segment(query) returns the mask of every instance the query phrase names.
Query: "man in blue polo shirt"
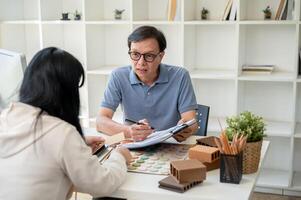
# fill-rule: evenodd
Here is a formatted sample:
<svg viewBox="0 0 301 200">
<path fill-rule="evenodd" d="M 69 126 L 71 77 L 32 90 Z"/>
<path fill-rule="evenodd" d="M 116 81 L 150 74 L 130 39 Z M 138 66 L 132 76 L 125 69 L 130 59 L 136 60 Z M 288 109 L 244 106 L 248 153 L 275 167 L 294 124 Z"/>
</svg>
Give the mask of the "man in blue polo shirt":
<svg viewBox="0 0 301 200">
<path fill-rule="evenodd" d="M 195 118 L 197 106 L 196 100 L 191 81 L 188 71 L 182 67 L 178 67 L 162 64 L 161 61 L 165 54 L 166 40 L 162 32 L 151 26 L 142 26 L 133 31 L 128 38 L 129 55 L 131 59 L 131 66 L 127 66 L 116 69 L 112 72 L 108 83 L 97 119 L 97 130 L 105 133 L 111 135 L 124 131 L 125 137 L 134 139 L 136 141 L 144 140 L 147 136 L 153 132 L 152 126 L 157 130 L 163 130 L 192 119 Z M 121 124 L 112 120 L 113 115 L 120 103 L 123 111 L 124 118 L 140 122 L 132 125 Z M 179 141 L 184 140 L 197 130 L 197 124 L 184 133 L 176 136 L 175 139 Z"/>
</svg>

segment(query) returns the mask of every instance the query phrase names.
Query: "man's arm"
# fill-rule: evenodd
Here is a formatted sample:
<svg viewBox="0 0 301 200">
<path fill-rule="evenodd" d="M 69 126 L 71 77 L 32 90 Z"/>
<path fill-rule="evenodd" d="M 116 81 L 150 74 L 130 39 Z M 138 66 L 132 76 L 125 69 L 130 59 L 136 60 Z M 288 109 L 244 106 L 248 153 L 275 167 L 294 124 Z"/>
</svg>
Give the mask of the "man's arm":
<svg viewBox="0 0 301 200">
<path fill-rule="evenodd" d="M 112 120 L 113 114 L 114 116 L 114 111 L 108 108 L 101 107 L 98 114 L 96 121 L 96 127 L 97 131 L 102 132 L 109 135 L 113 135 L 122 132 L 124 132 L 126 137 L 128 136 L 129 128 L 127 125 L 124 125 Z"/>
<path fill-rule="evenodd" d="M 181 142 L 185 140 L 190 136 L 195 133 L 198 127 L 198 123 L 196 123 L 191 126 L 187 128 L 180 133 L 174 136 L 175 139 L 179 142 Z M 194 118 L 196 118 L 196 111 L 194 110 L 190 110 L 192 111 L 188 111 L 181 114 L 181 118 L 178 123 L 179 124 L 184 123 Z"/>
<path fill-rule="evenodd" d="M 114 113 L 112 109 L 101 107 L 98 114 L 96 121 L 96 127 L 97 131 L 99 131 L 109 135 L 113 135 L 118 133 L 123 132 L 125 137 L 127 138 L 131 138 L 135 141 L 140 141 L 145 139 L 153 131 L 150 126 L 146 120 L 142 120 L 138 121 L 142 124 L 125 125 L 112 120 Z"/>
<path fill-rule="evenodd" d="M 196 111 L 194 110 L 190 110 L 192 111 L 188 111 L 181 114 L 181 120 L 184 122 L 186 122 L 194 118 L 196 118 Z M 191 135 L 196 132 L 198 127 L 198 123 L 196 123 L 191 126 L 190 127 Z"/>
</svg>

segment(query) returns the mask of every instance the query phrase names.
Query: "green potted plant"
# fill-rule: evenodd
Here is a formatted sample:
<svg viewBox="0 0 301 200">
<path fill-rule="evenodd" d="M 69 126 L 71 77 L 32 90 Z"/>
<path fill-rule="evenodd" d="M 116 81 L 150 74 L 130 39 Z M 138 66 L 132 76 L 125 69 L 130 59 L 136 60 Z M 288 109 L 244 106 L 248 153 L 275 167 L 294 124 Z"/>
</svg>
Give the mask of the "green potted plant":
<svg viewBox="0 0 301 200">
<path fill-rule="evenodd" d="M 272 7 L 268 6 L 266 8 L 261 11 L 264 13 L 264 19 L 267 20 L 271 19 L 272 11 L 271 13 L 271 8 Z"/>
<path fill-rule="evenodd" d="M 263 137 L 265 137 L 265 124 L 262 117 L 254 115 L 254 114 L 248 111 L 246 111 L 241 113 L 237 116 L 233 116 L 226 119 L 227 126 L 226 131 L 227 137 L 228 135 L 229 140 L 232 140 L 235 134 L 247 136 L 247 144 L 243 152 L 243 173 L 246 174 L 253 173 L 257 171 L 260 158 L 260 155 Z"/>
<path fill-rule="evenodd" d="M 203 7 L 201 11 L 201 19 L 203 20 L 207 20 L 207 16 L 209 12 L 209 10 L 204 7 Z"/>
</svg>

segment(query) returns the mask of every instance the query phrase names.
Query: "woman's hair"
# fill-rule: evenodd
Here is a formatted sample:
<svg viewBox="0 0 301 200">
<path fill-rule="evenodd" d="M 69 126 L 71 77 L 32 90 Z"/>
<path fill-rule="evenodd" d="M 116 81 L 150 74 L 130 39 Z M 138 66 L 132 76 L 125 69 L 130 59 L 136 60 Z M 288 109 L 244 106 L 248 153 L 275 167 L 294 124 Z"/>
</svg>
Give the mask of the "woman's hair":
<svg viewBox="0 0 301 200">
<path fill-rule="evenodd" d="M 85 76 L 84 75 L 84 70 L 81 63 L 76 58 L 66 51 L 53 47 L 49 47 L 39 51 L 33 58 L 26 69 L 20 91 L 20 102 L 41 108 L 41 111 L 38 117 L 45 111 L 50 115 L 61 119 L 75 126 L 79 133 L 83 136 L 82 130 L 78 118 L 80 107 L 79 87 L 81 87 L 84 83 Z"/>
</svg>

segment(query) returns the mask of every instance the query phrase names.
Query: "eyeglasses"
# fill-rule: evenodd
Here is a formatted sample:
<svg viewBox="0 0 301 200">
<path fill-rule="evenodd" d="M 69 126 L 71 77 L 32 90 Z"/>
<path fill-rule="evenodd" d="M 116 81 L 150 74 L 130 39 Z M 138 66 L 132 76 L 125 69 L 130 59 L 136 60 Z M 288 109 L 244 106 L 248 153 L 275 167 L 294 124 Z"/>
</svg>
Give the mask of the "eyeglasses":
<svg viewBox="0 0 301 200">
<path fill-rule="evenodd" d="M 142 55 L 144 59 L 144 61 L 149 62 L 153 62 L 155 59 L 161 52 L 160 52 L 157 54 L 148 53 L 142 54 L 137 52 L 133 52 L 129 51 L 128 54 L 129 54 L 131 59 L 135 61 L 139 61 Z"/>
</svg>

